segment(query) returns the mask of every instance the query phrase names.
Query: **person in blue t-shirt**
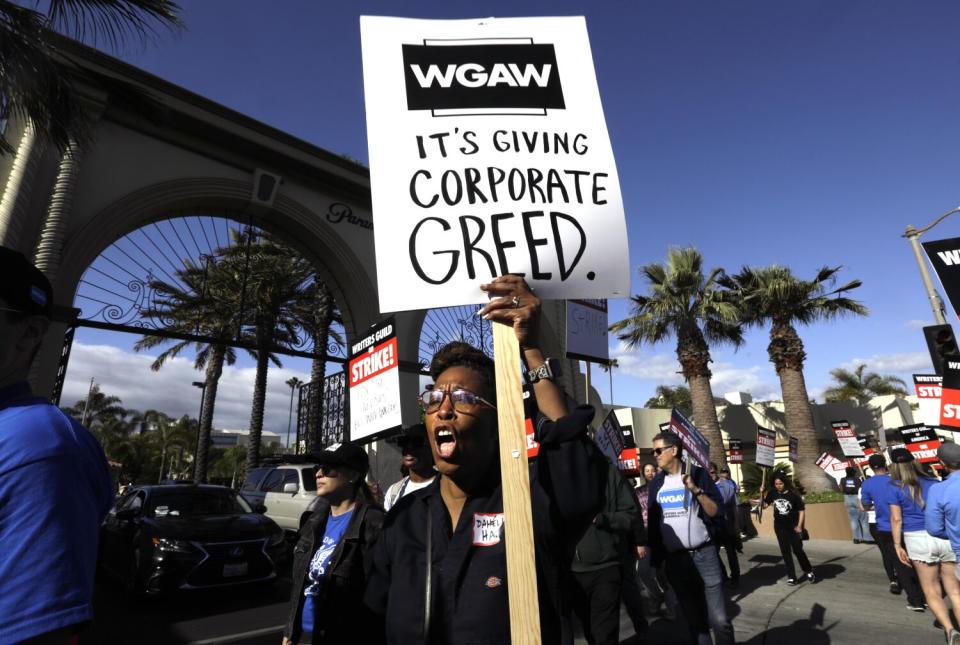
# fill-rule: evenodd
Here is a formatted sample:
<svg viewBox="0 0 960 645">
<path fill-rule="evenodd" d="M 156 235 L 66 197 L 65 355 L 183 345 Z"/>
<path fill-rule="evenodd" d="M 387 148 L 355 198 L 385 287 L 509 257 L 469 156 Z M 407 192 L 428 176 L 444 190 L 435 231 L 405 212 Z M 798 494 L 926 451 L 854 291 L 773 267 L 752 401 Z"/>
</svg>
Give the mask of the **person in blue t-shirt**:
<svg viewBox="0 0 960 645">
<path fill-rule="evenodd" d="M 874 475 L 861 483 L 860 500 L 863 511 L 873 509 L 876 516 L 876 531 L 875 540 L 882 556 L 885 569 L 889 572 L 893 570 L 893 577 L 890 581 L 890 592 L 899 595 L 904 589 L 907 593 L 909 606 L 923 610 L 923 596 L 912 568 L 902 564 L 896 554 L 891 529 L 889 504 L 894 492 L 887 466 L 885 454 L 872 454 L 867 461 Z"/>
<path fill-rule="evenodd" d="M 8 643 L 40 638 L 46 643 L 69 643 L 92 617 L 92 600 L 99 528 L 114 498 L 108 462 L 93 435 L 46 399 L 33 395 L 26 377 L 49 324 L 53 297 L 49 280 L 19 253 L 0 246 L 0 444 L 0 642 Z"/>
<path fill-rule="evenodd" d="M 954 607 L 960 607 L 960 584 L 955 576 L 956 557 L 948 541 L 930 535 L 926 530 L 924 510 L 930 491 L 939 480 L 926 476 L 910 452 L 904 448 L 897 448 L 891 452 L 891 479 L 895 494 L 890 503 L 892 532 L 898 557 L 902 563 L 915 569 L 929 607 L 943 627 L 949 645 L 960 645 L 960 632 L 954 630 L 949 611 L 942 598 L 941 582 Z"/>
<path fill-rule="evenodd" d="M 362 599 L 372 562 L 371 546 L 378 537 L 383 523 L 384 511 L 375 501 L 365 481 L 369 463 L 365 450 L 357 444 L 345 443 L 331 446 L 316 458 L 319 467 L 316 474 L 317 492 L 321 503 L 301 528 L 299 540 L 294 550 L 292 597 L 288 621 L 283 632 L 283 645 L 294 644 L 304 640 L 315 645 L 355 642 L 375 644 L 383 639 L 382 626 L 373 614 L 365 608 Z"/>
</svg>

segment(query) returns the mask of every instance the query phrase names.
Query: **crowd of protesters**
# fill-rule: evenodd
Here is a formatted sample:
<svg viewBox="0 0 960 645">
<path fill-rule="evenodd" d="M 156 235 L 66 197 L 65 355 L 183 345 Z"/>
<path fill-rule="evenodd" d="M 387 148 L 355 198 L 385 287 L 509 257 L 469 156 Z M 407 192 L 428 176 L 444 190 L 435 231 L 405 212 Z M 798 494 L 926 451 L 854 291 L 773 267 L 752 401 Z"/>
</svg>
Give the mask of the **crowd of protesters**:
<svg viewBox="0 0 960 645">
<path fill-rule="evenodd" d="M 509 643 L 510 635 L 503 512 L 494 362 L 478 349 L 456 341 L 438 350 L 429 368 L 434 384 L 420 396 L 424 423 L 407 429 L 397 440 L 402 456 L 402 478 L 381 495 L 368 485 L 368 453 L 356 443 L 334 445 L 315 456 L 318 503 L 293 548 L 291 600 L 282 643 Z M 726 592 L 740 583 L 739 490 L 726 468 L 690 466 L 678 435 L 665 431 L 653 437 L 652 463 L 642 464 L 640 486 L 633 486 L 599 451 L 587 433 L 595 411 L 587 406 L 574 407 L 548 371 L 531 381 L 539 455 L 530 464 L 531 513 L 542 643 L 573 643 L 575 616 L 590 645 L 619 644 L 620 608 L 624 604 L 640 643 L 646 642 L 647 616 L 657 614 L 670 621 L 682 616 L 692 643 L 726 645 L 736 642 Z M 90 618 L 98 527 L 113 497 L 104 454 L 88 431 L 50 403 L 31 394 L 25 379 L 50 319 L 53 294 L 48 281 L 20 255 L 0 248 L 0 341 L 0 429 L 28 427 L 0 443 L 0 532 L 5 548 L 0 557 L 0 641 L 71 643 Z M 871 477 L 863 479 L 851 469 L 840 483 L 855 542 L 879 545 L 891 593 L 906 592 L 909 610 L 933 612 L 949 645 L 960 645 L 945 599 L 960 608 L 960 456 L 960 446 L 946 442 L 937 453 L 946 476 L 938 482 L 903 448 L 869 457 Z M 777 473 L 769 490 L 760 484 L 760 505 L 773 509 L 774 527 L 789 585 L 819 582 L 802 544 L 806 538 L 804 499 L 785 474 Z M 482 287 L 492 298 L 479 315 L 514 328 L 527 368 L 547 366 L 538 338 L 540 302 L 521 277 L 503 276 Z M 45 481 L 42 492 L 28 482 Z"/>
</svg>

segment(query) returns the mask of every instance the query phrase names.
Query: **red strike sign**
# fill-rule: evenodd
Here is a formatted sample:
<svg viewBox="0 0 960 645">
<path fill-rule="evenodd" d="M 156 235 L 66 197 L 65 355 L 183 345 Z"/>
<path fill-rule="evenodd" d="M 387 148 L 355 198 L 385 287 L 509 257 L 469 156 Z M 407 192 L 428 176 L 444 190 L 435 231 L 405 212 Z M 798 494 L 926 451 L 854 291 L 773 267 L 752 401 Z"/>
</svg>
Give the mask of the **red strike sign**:
<svg viewBox="0 0 960 645">
<path fill-rule="evenodd" d="M 374 346 L 365 354 L 350 361 L 350 381 L 349 385 L 351 388 L 390 369 L 397 367 L 397 338 L 392 339 L 380 345 Z"/>
<path fill-rule="evenodd" d="M 943 387 L 941 397 L 941 410 L 940 425 L 952 427 L 960 427 L 960 390 Z"/>
</svg>

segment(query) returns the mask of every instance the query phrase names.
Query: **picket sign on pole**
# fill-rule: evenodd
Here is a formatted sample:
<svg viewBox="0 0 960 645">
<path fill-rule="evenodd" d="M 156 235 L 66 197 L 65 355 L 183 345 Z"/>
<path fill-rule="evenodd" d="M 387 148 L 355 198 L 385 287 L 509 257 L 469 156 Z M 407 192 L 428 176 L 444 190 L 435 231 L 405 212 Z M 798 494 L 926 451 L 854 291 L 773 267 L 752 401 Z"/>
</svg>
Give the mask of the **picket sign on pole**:
<svg viewBox="0 0 960 645">
<path fill-rule="evenodd" d="M 529 474 L 521 376 L 517 367 L 520 362 L 519 344 L 513 328 L 502 324 L 493 324 L 493 329 L 497 392 L 497 408 L 499 431 L 499 446 L 505 531 L 509 537 L 505 542 L 511 634 L 512 643 L 538 645 L 541 641 L 540 620 L 535 562 L 532 517 Z"/>
</svg>

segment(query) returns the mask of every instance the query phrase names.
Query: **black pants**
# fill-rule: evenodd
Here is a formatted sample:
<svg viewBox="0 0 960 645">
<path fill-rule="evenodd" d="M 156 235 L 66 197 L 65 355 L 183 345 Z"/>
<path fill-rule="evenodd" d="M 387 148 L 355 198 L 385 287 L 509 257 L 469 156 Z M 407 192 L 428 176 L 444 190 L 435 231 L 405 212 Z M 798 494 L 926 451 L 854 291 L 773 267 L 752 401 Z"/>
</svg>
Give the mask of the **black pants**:
<svg viewBox="0 0 960 645">
<path fill-rule="evenodd" d="M 619 617 L 622 581 L 621 577 L 622 567 L 618 564 L 593 571 L 585 572 L 572 572 L 572 603 L 574 611 L 582 624 L 585 636 L 590 645 L 619 645 Z"/>
<path fill-rule="evenodd" d="M 892 549 L 885 549 L 881 544 L 876 523 L 869 523 L 868 528 L 873 541 L 877 544 L 878 548 L 881 552 L 883 565 L 889 582 L 898 582 L 895 564 L 897 560 L 895 553 L 892 553 Z"/>
<path fill-rule="evenodd" d="M 877 541 L 882 553 L 886 551 L 893 563 L 896 573 L 898 582 L 907 596 L 908 603 L 913 606 L 923 607 L 925 598 L 918 581 L 915 571 L 912 567 L 903 564 L 896 555 L 892 533 L 884 531 L 877 531 Z"/>
<path fill-rule="evenodd" d="M 646 632 L 648 626 L 643 611 L 643 600 L 640 588 L 640 582 L 637 570 L 637 558 L 635 546 L 631 546 L 629 554 L 625 556 L 622 565 L 622 600 L 633 625 L 635 633 L 639 635 Z"/>
<path fill-rule="evenodd" d="M 811 572 L 812 567 L 804 551 L 802 541 L 801 535 L 795 531 L 793 524 L 789 526 L 774 526 L 775 532 L 787 572 L 788 578 L 796 578 L 797 576 L 791 552 L 795 555 L 803 573 Z"/>
<path fill-rule="evenodd" d="M 731 531 L 727 531 L 722 538 L 722 544 L 718 543 L 716 547 L 721 570 L 725 579 L 729 578 L 735 581 L 739 580 L 740 574 L 740 568 L 737 554 L 737 550 L 740 546 L 740 539 L 738 535 Z M 720 549 L 722 545 L 725 549 L 729 566 L 729 577 L 725 568 L 724 569 L 722 558 L 720 558 Z"/>
</svg>

